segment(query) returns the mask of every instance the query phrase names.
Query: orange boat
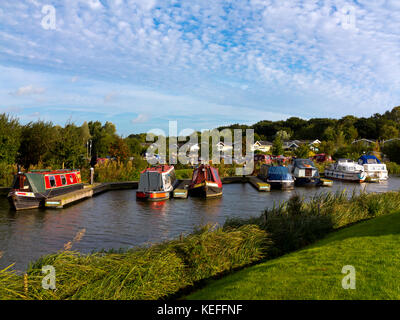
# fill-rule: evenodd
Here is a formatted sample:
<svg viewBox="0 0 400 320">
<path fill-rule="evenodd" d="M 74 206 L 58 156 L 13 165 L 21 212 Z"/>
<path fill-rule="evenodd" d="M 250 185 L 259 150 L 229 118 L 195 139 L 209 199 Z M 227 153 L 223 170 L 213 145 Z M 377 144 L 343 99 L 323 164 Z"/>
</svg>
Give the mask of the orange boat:
<svg viewBox="0 0 400 320">
<path fill-rule="evenodd" d="M 165 200 L 170 198 L 170 193 L 173 192 L 175 186 L 177 182 L 175 174 L 174 166 L 164 165 L 160 165 L 154 167 L 148 168 L 141 172 L 138 190 L 136 193 L 136 197 L 138 200 L 157 201 Z"/>
</svg>

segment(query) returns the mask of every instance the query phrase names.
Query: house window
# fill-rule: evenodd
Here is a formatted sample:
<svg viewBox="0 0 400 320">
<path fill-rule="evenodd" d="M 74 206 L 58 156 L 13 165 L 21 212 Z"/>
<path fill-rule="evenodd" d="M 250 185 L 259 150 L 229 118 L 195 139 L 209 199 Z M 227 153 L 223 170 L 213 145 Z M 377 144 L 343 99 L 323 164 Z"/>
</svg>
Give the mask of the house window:
<svg viewBox="0 0 400 320">
<path fill-rule="evenodd" d="M 49 177 L 50 187 L 56 187 L 56 181 L 54 176 L 51 176 Z"/>
<path fill-rule="evenodd" d="M 66 185 L 67 183 L 66 177 L 63 175 L 61 175 L 61 179 L 62 185 Z"/>
</svg>

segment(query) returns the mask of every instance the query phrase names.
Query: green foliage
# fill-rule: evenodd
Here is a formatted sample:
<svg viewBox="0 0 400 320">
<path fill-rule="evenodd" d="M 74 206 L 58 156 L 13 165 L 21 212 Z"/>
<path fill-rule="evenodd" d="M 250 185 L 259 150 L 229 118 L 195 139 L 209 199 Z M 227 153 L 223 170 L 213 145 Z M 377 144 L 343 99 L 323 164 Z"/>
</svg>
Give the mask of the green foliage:
<svg viewBox="0 0 400 320">
<path fill-rule="evenodd" d="M 282 155 L 284 153 L 282 140 L 281 139 L 279 135 L 277 135 L 273 142 L 272 151 L 274 155 Z"/>
<path fill-rule="evenodd" d="M 82 129 L 74 124 L 70 123 L 67 123 L 64 128 L 58 128 L 58 138 L 55 144 L 54 153 L 55 163 L 59 164 L 63 167 L 68 168 L 72 168 L 81 167 L 83 163 L 86 156 L 86 149 L 81 135 Z"/>
<path fill-rule="evenodd" d="M 398 209 L 400 205 L 400 192 L 391 192 L 380 194 L 368 194 L 362 192 L 358 195 L 354 193 L 350 198 L 343 192 L 336 193 L 321 193 L 316 195 L 308 202 L 295 195 L 289 201 L 280 203 L 271 209 L 267 209 L 259 218 L 241 219 L 230 219 L 225 224 L 226 227 L 236 227 L 251 224 L 255 224 L 266 231 L 270 236 L 274 244 L 268 248 L 268 255 L 281 255 L 300 248 L 306 245 L 310 244 L 334 230 L 353 223 L 378 216 L 391 213 Z"/>
<path fill-rule="evenodd" d="M 301 144 L 294 152 L 295 156 L 298 158 L 305 159 L 303 158 L 308 158 L 309 156 L 310 149 L 308 145 L 306 144 Z"/>
<path fill-rule="evenodd" d="M 45 162 L 54 159 L 54 152 L 56 143 L 60 136 L 59 127 L 54 127 L 51 122 L 38 121 L 34 123 L 31 122 L 22 127 L 21 143 L 19 150 L 19 157 L 18 162 L 24 166 L 27 170 L 32 165 L 36 165 L 41 162 Z"/>
<path fill-rule="evenodd" d="M 400 259 L 398 259 L 398 244 L 400 240 L 400 215 L 399 212 L 369 220 L 331 233 L 325 238 L 306 248 L 260 264 L 246 268 L 221 279 L 210 281 L 207 286 L 188 296 L 187 299 L 215 300 L 349 300 L 396 300 L 400 299 L 398 271 L 400 267 Z M 356 269 L 356 290 L 344 290 L 342 286 L 343 275 L 341 271 L 344 265 L 353 265 Z"/>
<path fill-rule="evenodd" d="M 391 141 L 384 144 L 383 151 L 390 160 L 390 161 L 395 162 L 398 164 L 400 164 L 400 140 L 393 140 L 395 141 Z"/>
<path fill-rule="evenodd" d="M 263 257 L 263 249 L 270 244 L 267 234 L 255 226 L 246 226 L 233 230 L 226 230 L 207 226 L 186 237 L 145 248 L 136 248 L 121 252 L 101 252 L 88 255 L 83 255 L 76 252 L 65 251 L 43 257 L 29 267 L 27 274 L 27 291 L 24 291 L 24 279 L 6 270 L 0 272 L 0 295 L 4 293 L 4 297 L 8 299 L 76 299 L 128 300 L 137 299 L 143 300 L 165 298 L 181 289 L 191 285 L 199 281 L 252 263 L 259 260 Z M 57 282 L 55 291 L 42 289 L 42 269 L 43 265 L 52 265 L 56 270 Z"/>
<path fill-rule="evenodd" d="M 21 132 L 21 127 L 17 119 L 12 118 L 5 114 L 0 114 L 0 162 L 8 164 L 14 164 L 17 156 L 20 144 Z"/>
</svg>

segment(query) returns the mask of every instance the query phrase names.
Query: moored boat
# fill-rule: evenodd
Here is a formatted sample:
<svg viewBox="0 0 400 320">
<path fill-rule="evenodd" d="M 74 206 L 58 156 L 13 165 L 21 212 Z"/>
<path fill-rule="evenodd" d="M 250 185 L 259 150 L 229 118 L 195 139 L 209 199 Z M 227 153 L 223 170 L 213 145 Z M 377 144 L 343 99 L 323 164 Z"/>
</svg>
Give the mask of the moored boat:
<svg viewBox="0 0 400 320">
<path fill-rule="evenodd" d="M 146 169 L 141 172 L 139 184 L 138 189 L 136 193 L 136 197 L 138 200 L 159 201 L 165 200 L 170 198 L 170 195 L 173 191 L 175 186 L 177 182 L 175 174 L 174 166 L 164 165 L 157 165 L 159 166 L 151 167 Z"/>
<path fill-rule="evenodd" d="M 83 184 L 81 180 L 80 170 L 61 169 L 63 170 L 37 170 L 24 173 L 25 172 L 18 172 L 15 176 L 11 190 L 8 195 L 8 199 L 11 205 L 15 210 L 32 209 L 42 207 L 46 200 L 63 194 L 82 189 L 83 188 Z"/>
<path fill-rule="evenodd" d="M 277 189 L 288 190 L 294 188 L 294 179 L 289 171 L 288 167 L 282 166 L 273 166 L 263 165 L 260 170 L 260 177 L 265 181 L 270 184 L 271 188 Z"/>
<path fill-rule="evenodd" d="M 191 182 L 188 190 L 190 196 L 195 196 L 208 198 L 222 196 L 222 183 L 217 169 L 207 164 L 201 164 L 194 170 Z"/>
<path fill-rule="evenodd" d="M 293 159 L 293 163 L 290 167 L 290 172 L 294 178 L 296 186 L 316 186 L 320 184 L 320 177 L 319 172 L 312 161 L 308 159 Z"/>
<path fill-rule="evenodd" d="M 359 183 L 364 182 L 366 178 L 366 174 L 363 166 L 349 159 L 339 159 L 336 163 L 332 164 L 326 168 L 324 173 L 326 177 L 333 179 L 342 180 L 346 181 L 359 182 Z"/>
<path fill-rule="evenodd" d="M 386 165 L 387 164 L 381 163 L 381 162 L 376 156 L 372 155 L 364 155 L 359 158 L 358 163 L 364 167 L 364 170 L 366 174 L 366 181 L 377 182 L 384 181 L 388 180 L 388 171 Z"/>
</svg>

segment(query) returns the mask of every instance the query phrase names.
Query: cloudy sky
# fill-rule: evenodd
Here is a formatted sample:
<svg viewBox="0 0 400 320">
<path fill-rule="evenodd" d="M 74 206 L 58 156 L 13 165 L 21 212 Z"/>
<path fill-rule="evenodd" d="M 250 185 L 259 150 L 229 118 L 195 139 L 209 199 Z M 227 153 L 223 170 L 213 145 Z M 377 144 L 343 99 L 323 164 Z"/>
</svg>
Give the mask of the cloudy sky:
<svg viewBox="0 0 400 320">
<path fill-rule="evenodd" d="M 168 120 L 177 120 L 179 128 L 203 129 L 233 123 L 251 124 L 261 120 L 277 120 L 295 116 L 306 118 L 317 117 L 339 117 L 349 114 L 364 116 L 383 112 L 400 104 L 400 0 L 325 0 L 212 0 L 21 0 L 1 0 L 0 8 L 0 111 L 15 115 L 24 122 L 40 119 L 62 124 L 70 120 L 79 124 L 86 120 L 113 121 L 121 134 L 145 132 L 153 128 L 168 128 Z"/>
</svg>

